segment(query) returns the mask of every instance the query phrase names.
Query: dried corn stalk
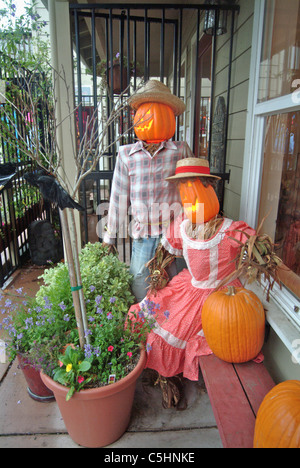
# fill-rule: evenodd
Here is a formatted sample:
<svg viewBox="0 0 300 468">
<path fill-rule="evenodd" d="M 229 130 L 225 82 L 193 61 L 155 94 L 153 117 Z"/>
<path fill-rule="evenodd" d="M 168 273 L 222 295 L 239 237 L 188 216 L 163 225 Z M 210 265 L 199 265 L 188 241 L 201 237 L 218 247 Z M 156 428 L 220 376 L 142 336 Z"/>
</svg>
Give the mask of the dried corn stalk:
<svg viewBox="0 0 300 468">
<path fill-rule="evenodd" d="M 275 282 L 281 286 L 281 284 L 278 273 L 282 263 L 281 259 L 276 255 L 272 239 L 267 234 L 260 234 L 261 228 L 265 219 L 264 217 L 257 231 L 254 235 L 250 235 L 242 231 L 236 230 L 236 232 L 243 232 L 243 234 L 247 236 L 247 241 L 244 243 L 232 237 L 229 237 L 240 244 L 240 251 L 234 262 L 236 262 L 236 270 L 222 281 L 219 285 L 217 289 L 219 289 L 228 283 L 242 276 L 245 278 L 246 283 L 250 284 L 257 281 L 261 284 L 261 280 L 264 279 L 266 283 L 266 288 L 267 300 L 269 300 L 270 289 L 271 291 Z"/>
</svg>

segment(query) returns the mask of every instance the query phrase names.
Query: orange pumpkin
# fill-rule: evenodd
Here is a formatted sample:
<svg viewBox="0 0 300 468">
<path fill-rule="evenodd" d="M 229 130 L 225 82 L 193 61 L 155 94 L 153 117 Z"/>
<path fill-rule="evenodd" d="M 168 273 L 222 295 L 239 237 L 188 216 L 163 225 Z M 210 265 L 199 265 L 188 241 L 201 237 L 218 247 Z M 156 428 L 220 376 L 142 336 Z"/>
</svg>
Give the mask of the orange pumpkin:
<svg viewBox="0 0 300 468">
<path fill-rule="evenodd" d="M 246 362 L 255 358 L 261 350 L 264 342 L 265 330 L 265 314 L 263 306 L 258 297 L 251 291 L 244 288 L 236 288 L 230 285 L 228 288 L 213 292 L 206 300 L 202 309 L 202 321 L 203 331 L 208 344 L 211 349 L 216 356 L 225 361 L 235 363 L 239 363 Z"/>
<path fill-rule="evenodd" d="M 139 139 L 148 143 L 158 143 L 172 138 L 175 132 L 176 126 L 176 122 L 174 112 L 168 105 L 160 103 L 144 103 L 139 106 L 134 118 L 134 128 L 136 135 Z"/>
<path fill-rule="evenodd" d="M 208 221 L 213 218 L 219 213 L 220 205 L 214 188 L 210 185 L 206 187 L 203 185 L 200 179 L 194 179 L 188 180 L 181 179 L 179 183 L 179 190 L 182 204 L 186 215 L 193 224 L 199 224 Z"/>
<path fill-rule="evenodd" d="M 277 385 L 266 395 L 261 404 L 257 414 L 254 437 L 254 448 L 300 448 L 300 380 L 288 380 Z"/>
</svg>

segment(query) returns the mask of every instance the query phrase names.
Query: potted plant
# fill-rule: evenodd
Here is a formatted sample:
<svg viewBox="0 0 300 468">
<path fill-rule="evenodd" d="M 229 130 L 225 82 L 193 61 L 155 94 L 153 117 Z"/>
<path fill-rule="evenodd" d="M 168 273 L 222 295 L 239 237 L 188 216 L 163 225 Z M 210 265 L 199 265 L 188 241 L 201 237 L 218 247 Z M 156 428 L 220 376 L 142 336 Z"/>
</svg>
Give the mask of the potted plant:
<svg viewBox="0 0 300 468">
<path fill-rule="evenodd" d="M 54 399 L 53 393 L 45 386 L 40 377 L 40 372 L 46 363 L 44 360 L 44 351 L 46 347 L 49 353 L 60 347 L 60 339 L 62 338 L 64 331 L 68 330 L 68 326 L 62 317 L 54 311 L 50 315 L 48 311 L 41 308 L 34 298 L 28 298 L 19 304 L 8 297 L 5 302 L 4 307 L 6 313 L 0 324 L 0 328 L 7 332 L 8 338 L 6 344 L 8 350 L 8 354 L 11 360 L 17 358 L 19 366 L 22 370 L 28 386 L 27 390 L 30 397 L 37 401 L 46 402 Z M 15 292 L 22 294 L 22 288 Z"/>
<path fill-rule="evenodd" d="M 126 325 L 127 311 L 134 301 L 130 290 L 131 276 L 126 265 L 120 261 L 117 256 L 99 243 L 85 245 L 80 254 L 80 264 L 88 324 L 85 334 L 87 341 L 83 348 L 80 346 L 77 326 L 75 317 L 67 263 L 61 263 L 46 270 L 42 276 L 44 283 L 37 293 L 32 304 L 21 313 L 11 317 L 10 323 L 5 325 L 11 334 L 14 352 L 25 351 L 25 337 L 27 345 L 26 356 L 42 367 L 41 377 L 43 382 L 54 394 L 70 436 L 75 442 L 86 447 L 99 447 L 107 445 L 118 439 L 125 431 L 129 422 L 134 394 L 136 381 L 145 366 L 146 354 L 142 345 L 152 325 L 151 318 L 155 311 L 155 304 L 148 304 L 147 311 L 151 320 L 145 318 L 144 322 L 136 328 Z M 24 332 L 20 331 L 23 324 Z"/>
<path fill-rule="evenodd" d="M 113 86 L 112 86 L 114 94 L 119 94 L 127 88 L 129 84 L 128 81 L 128 64 L 131 77 L 134 73 L 138 74 L 139 70 L 139 64 L 135 64 L 133 60 L 128 62 L 128 58 L 125 56 L 123 56 L 122 62 L 119 51 L 113 58 Z M 108 85 L 111 89 L 111 63 L 109 60 L 108 64 L 106 59 L 102 59 L 99 63 L 96 68 L 97 75 L 101 77 L 106 82 L 108 81 Z M 121 68 L 122 70 L 122 81 L 121 78 Z"/>
</svg>

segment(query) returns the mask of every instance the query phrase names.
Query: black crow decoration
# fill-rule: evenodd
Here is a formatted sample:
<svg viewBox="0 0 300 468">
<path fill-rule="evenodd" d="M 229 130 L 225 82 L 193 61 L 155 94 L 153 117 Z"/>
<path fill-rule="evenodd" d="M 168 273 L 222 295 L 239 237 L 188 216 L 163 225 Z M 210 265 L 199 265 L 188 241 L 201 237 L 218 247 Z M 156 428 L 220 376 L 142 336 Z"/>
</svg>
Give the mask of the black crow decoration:
<svg viewBox="0 0 300 468">
<path fill-rule="evenodd" d="M 45 200 L 55 204 L 62 210 L 66 208 L 76 209 L 80 211 L 84 211 L 85 209 L 71 198 L 71 197 L 66 191 L 59 183 L 56 178 L 52 175 L 44 171 L 35 171 L 37 172 L 28 173 L 24 174 L 25 180 L 32 185 L 38 187 L 44 199 Z"/>
<path fill-rule="evenodd" d="M 17 169 L 15 164 L 11 163 L 2 163 L 4 164 L 0 164 L 0 191 L 2 191 L 6 186 L 13 178 L 17 172 Z"/>
</svg>

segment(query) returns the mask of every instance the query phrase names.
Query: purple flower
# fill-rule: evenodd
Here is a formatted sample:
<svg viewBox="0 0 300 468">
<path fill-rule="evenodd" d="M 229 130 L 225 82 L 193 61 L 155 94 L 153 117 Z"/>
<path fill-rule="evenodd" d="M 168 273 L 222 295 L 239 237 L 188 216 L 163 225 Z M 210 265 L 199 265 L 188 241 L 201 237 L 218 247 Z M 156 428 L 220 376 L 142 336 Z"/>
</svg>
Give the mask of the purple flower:
<svg viewBox="0 0 300 468">
<path fill-rule="evenodd" d="M 52 305 L 48 297 L 46 295 L 44 298 L 45 304 L 44 308 L 47 309 L 49 309 L 49 311 L 52 307 Z"/>
<path fill-rule="evenodd" d="M 116 300 L 116 298 L 115 297 L 111 297 L 110 299 L 110 303 L 114 303 Z"/>
<path fill-rule="evenodd" d="M 154 302 L 149 299 L 145 299 L 145 301 L 143 303 L 143 309 L 145 306 L 148 315 L 155 315 L 156 313 L 156 306 L 155 302 Z"/>
<path fill-rule="evenodd" d="M 167 320 L 169 317 L 170 313 L 167 309 L 164 313 L 164 315 L 166 318 Z"/>
<path fill-rule="evenodd" d="M 63 301 L 59 304 L 59 306 L 63 311 L 66 310 L 66 306 Z"/>
<path fill-rule="evenodd" d="M 33 326 L 33 318 L 31 317 L 27 318 L 25 320 L 26 327 L 25 325 L 25 330 L 28 330 L 29 328 L 29 327 Z"/>
<path fill-rule="evenodd" d="M 109 320 L 113 318 L 113 316 L 110 311 L 108 314 L 107 312 L 107 319 Z"/>
<path fill-rule="evenodd" d="M 97 305 L 99 305 L 102 299 L 102 295 L 98 295 L 97 297 L 96 295 L 95 301 Z"/>
<path fill-rule="evenodd" d="M 65 314 L 63 318 L 64 321 L 69 322 L 70 320 L 69 314 Z"/>
<path fill-rule="evenodd" d="M 93 292 L 94 292 L 96 288 L 94 288 L 96 287 L 92 285 L 91 287 L 90 285 L 90 291 Z"/>
<path fill-rule="evenodd" d="M 146 346 L 146 351 L 148 352 L 152 350 L 152 347 L 148 342 Z"/>
<path fill-rule="evenodd" d="M 93 352 L 92 347 L 91 345 L 87 344 L 85 344 L 84 347 L 85 356 L 86 358 L 90 358 L 91 357 Z"/>
<path fill-rule="evenodd" d="M 139 318 L 144 319 L 145 317 L 143 310 L 141 310 L 138 312 Z"/>
</svg>

